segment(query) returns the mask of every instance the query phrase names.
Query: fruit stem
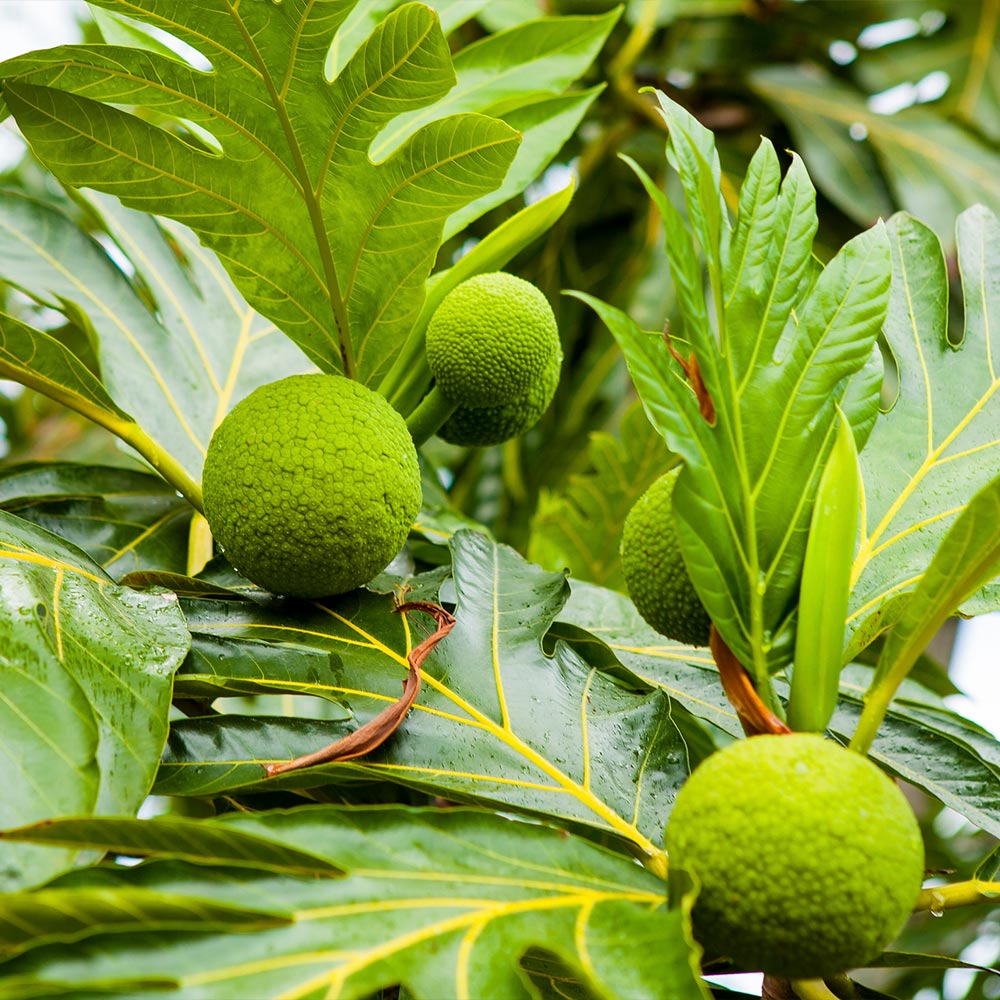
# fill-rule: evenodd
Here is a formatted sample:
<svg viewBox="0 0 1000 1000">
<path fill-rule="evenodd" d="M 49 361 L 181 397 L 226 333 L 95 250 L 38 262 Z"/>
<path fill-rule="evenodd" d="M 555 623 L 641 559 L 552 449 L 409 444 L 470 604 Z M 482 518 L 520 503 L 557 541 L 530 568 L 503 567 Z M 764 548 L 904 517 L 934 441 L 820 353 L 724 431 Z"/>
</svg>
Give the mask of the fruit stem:
<svg viewBox="0 0 1000 1000">
<path fill-rule="evenodd" d="M 424 398 L 408 417 L 406 423 L 414 442 L 415 446 L 419 447 L 438 431 L 457 408 L 455 404 L 447 399 L 434 385 Z"/>
<path fill-rule="evenodd" d="M 830 989 L 822 979 L 801 980 L 791 980 L 790 984 L 795 995 L 801 1000 L 837 1000 L 837 996 Z"/>
<path fill-rule="evenodd" d="M 1000 902 L 1000 882 L 992 882 L 972 879 L 967 881 L 941 886 L 934 886 L 922 889 L 914 906 L 914 912 L 928 911 L 937 915 L 948 909 L 991 902 L 995 903 Z"/>
<path fill-rule="evenodd" d="M 213 553 L 213 537 L 207 521 L 204 516 L 196 511 L 193 515 L 189 529 L 188 554 L 186 571 L 188 576 L 194 577 L 202 570 L 211 558 Z"/>
<path fill-rule="evenodd" d="M 194 481 L 176 459 L 164 450 L 135 423 L 116 422 L 97 420 L 137 451 L 160 475 L 164 479 L 189 501 L 198 513 L 204 514 L 202 491 L 200 484 Z"/>
</svg>

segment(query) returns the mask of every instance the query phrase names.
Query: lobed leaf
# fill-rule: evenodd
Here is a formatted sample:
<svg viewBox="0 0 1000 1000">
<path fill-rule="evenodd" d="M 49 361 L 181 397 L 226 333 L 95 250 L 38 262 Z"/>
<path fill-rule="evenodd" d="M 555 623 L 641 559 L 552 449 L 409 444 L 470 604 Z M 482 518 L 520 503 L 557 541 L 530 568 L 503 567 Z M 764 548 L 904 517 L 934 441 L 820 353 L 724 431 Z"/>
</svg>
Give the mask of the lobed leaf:
<svg viewBox="0 0 1000 1000">
<path fill-rule="evenodd" d="M 174 594 L 142 595 L 117 586 L 80 551 L 54 535 L 4 512 L 0 512 L 0 691 L 0 745 L 7 773 L 0 809 L 0 828 L 65 815 L 130 814 L 136 811 L 150 789 L 166 738 L 172 676 L 187 650 L 188 636 Z M 4 844 L 0 849 L 0 886 L 7 890 L 39 882 L 73 863 L 71 854 L 43 851 L 29 846 Z"/>
<path fill-rule="evenodd" d="M 671 135 L 671 154 L 679 172 L 694 239 L 674 205 L 634 166 L 664 218 L 667 251 L 688 341 L 675 344 L 685 367 L 662 340 L 645 334 L 626 315 L 586 296 L 623 348 L 632 378 L 651 420 L 685 464 L 674 494 L 674 516 L 685 564 L 705 607 L 726 644 L 751 671 L 766 696 L 767 676 L 789 662 L 806 536 L 819 475 L 831 445 L 836 405 L 842 400 L 862 442 L 874 418 L 880 367 L 873 359 L 874 342 L 887 307 L 889 280 L 888 242 L 881 224 L 853 239 L 820 271 L 811 260 L 812 242 L 816 227 L 815 193 L 801 163 L 795 159 L 783 179 L 774 149 L 764 140 L 748 168 L 734 230 L 721 200 L 719 166 L 711 134 L 661 94 L 660 105 Z M 704 251 L 712 298 L 710 311 L 695 245 Z"/>
<path fill-rule="evenodd" d="M 205 450 L 215 426 L 236 401 L 264 382 L 313 368 L 301 352 L 245 303 L 213 255 L 198 244 L 191 230 L 126 210 L 112 197 L 92 192 L 86 202 L 98 214 L 133 275 L 129 277 L 90 234 L 56 208 L 16 195 L 0 200 L 0 277 L 39 301 L 83 319 L 91 332 L 99 365 L 99 380 L 62 346 L 12 320 L 5 323 L 9 357 L 8 376 L 69 405 L 127 439 L 137 430 L 148 437 L 156 453 L 168 457 L 195 483 L 199 482 Z"/>
<path fill-rule="evenodd" d="M 375 137 L 399 115 L 432 105 L 454 85 L 450 51 L 433 10 L 419 3 L 406 4 L 387 14 L 353 53 L 332 83 L 323 75 L 331 42 L 356 3 L 351 1 L 234 4 L 226 0 L 164 6 L 153 0 L 101 0 L 100 5 L 171 33 L 198 51 L 211 68 L 205 71 L 155 52 L 112 46 L 66 46 L 10 61 L 2 69 L 5 101 L 37 153 L 65 184 L 114 192 L 124 204 L 186 222 L 217 255 L 248 302 L 300 345 L 315 365 L 369 382 L 379 380 L 415 317 L 447 216 L 499 185 L 515 153 L 519 138 L 507 124 L 474 113 L 434 119 L 376 164 L 368 153 Z M 182 136 L 122 109 L 128 105 L 194 124 L 198 133 Z"/>
<path fill-rule="evenodd" d="M 482 803 L 548 816 L 622 841 L 655 868 L 663 856 L 658 844 L 673 794 L 687 772 L 686 750 L 661 693 L 618 684 L 562 643 L 547 656 L 541 642 L 567 594 L 564 575 L 546 573 L 477 533 L 458 531 L 452 538 L 457 626 L 425 662 L 421 695 L 400 731 L 379 750 L 358 761 L 326 765 L 265 780 L 262 765 L 319 749 L 349 729 L 344 723 L 272 717 L 212 716 L 175 722 L 155 790 L 160 794 L 196 795 L 306 788 L 361 780 L 394 782 L 455 800 Z M 391 614 L 388 599 L 360 591 L 337 602 L 318 605 L 197 600 L 185 602 L 191 632 L 225 637 L 235 643 L 293 643 L 330 654 L 328 671 L 301 655 L 288 660 L 287 693 L 320 693 L 339 700 L 354 712 L 353 730 L 399 696 L 416 625 Z M 215 656 L 200 646 L 199 683 L 210 667 L 219 678 L 231 676 L 230 657 Z M 248 671 L 239 669 L 242 684 L 249 683 Z M 272 690 L 277 678 L 259 679 Z"/>
<path fill-rule="evenodd" d="M 78 546 L 116 580 L 129 573 L 156 570 L 181 573 L 185 570 L 192 507 L 160 478 L 136 470 L 69 463 L 42 463 L 35 465 L 12 465 L 0 471 L 0 506 Z"/>
<path fill-rule="evenodd" d="M 623 857 L 548 827 L 465 809 L 341 808 L 322 806 L 200 821 L 184 843 L 189 857 L 200 864 L 163 860 L 126 870 L 98 869 L 56 882 L 38 901 L 39 936 L 32 942 L 14 928 L 18 946 L 33 949 L 3 966 L 7 983 L 41 991 L 62 982 L 137 995 L 150 981 L 173 987 L 177 996 L 230 997 L 238 994 L 308 996 L 320 993 L 359 999 L 398 982 L 416 999 L 535 996 L 520 961 L 541 946 L 587 995 L 608 1000 L 662 997 L 664 988 L 678 1000 L 703 1000 L 707 995 L 690 954 L 680 912 L 665 909 L 665 883 Z M 155 857 L 178 823 L 173 819 L 140 822 L 115 821 L 81 827 L 71 821 L 38 832 L 90 847 L 112 848 L 125 839 Z M 278 862 L 264 871 L 218 865 L 216 859 L 228 836 Z M 281 866 L 281 852 L 306 853 L 345 873 L 344 877 L 305 877 L 295 865 Z M 86 933 L 78 917 L 93 914 L 88 938 L 69 944 L 47 944 L 54 936 Z M 113 890 L 118 900 L 138 904 L 132 921 L 119 910 L 108 913 L 107 896 Z M 181 931 L 199 912 L 206 916 L 205 927 Z M 628 942 L 629 960 L 623 962 L 622 943 Z"/>
<path fill-rule="evenodd" d="M 1000 306 L 991 263 L 1000 250 L 1000 221 L 981 205 L 963 212 L 957 227 L 958 258 L 965 303 L 965 327 L 961 342 L 953 345 L 947 334 L 948 286 L 946 266 L 938 240 L 928 227 L 904 213 L 893 217 L 888 227 L 893 255 L 893 279 L 885 332 L 898 372 L 898 390 L 887 412 L 881 414 L 861 458 L 863 491 L 861 539 L 852 574 L 852 594 L 848 619 L 849 655 L 853 655 L 901 617 L 909 595 L 919 583 L 946 533 L 968 504 L 970 497 L 994 478 L 1000 414 L 1000 379 L 995 360 L 1000 349 L 988 317 Z M 967 607 L 972 612 L 996 607 L 996 588 L 989 588 Z"/>
</svg>

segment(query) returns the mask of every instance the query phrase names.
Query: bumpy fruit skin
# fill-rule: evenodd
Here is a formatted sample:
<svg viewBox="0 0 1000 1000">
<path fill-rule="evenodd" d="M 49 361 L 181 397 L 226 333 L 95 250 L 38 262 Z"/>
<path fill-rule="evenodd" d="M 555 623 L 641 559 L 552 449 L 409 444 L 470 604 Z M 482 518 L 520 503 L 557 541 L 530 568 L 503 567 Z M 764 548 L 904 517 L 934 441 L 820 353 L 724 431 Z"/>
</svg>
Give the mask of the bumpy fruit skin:
<svg viewBox="0 0 1000 1000">
<path fill-rule="evenodd" d="M 322 597 L 348 592 L 375 577 L 401 549 L 421 505 L 421 486 L 416 451 L 403 419 L 382 396 L 345 377 L 324 374 L 295 375 L 255 389 L 226 416 L 211 438 L 203 471 L 204 512 L 215 537 L 234 566 L 250 580 L 271 592 L 300 597 Z"/>
<path fill-rule="evenodd" d="M 524 397 L 532 386 L 547 372 L 552 361 L 560 352 L 560 339 L 552 309 L 542 292 L 529 282 L 505 272 L 495 272 L 475 276 L 461 283 L 446 296 L 433 314 L 426 332 L 426 357 L 438 388 L 448 400 L 461 407 L 504 407 Z"/>
<path fill-rule="evenodd" d="M 673 490 L 680 471 L 679 466 L 659 477 L 635 503 L 626 518 L 620 548 L 623 574 L 632 600 L 643 619 L 659 633 L 686 645 L 703 646 L 708 645 L 711 622 L 690 580 L 680 550 L 672 515 Z"/>
<path fill-rule="evenodd" d="M 550 405 L 559 381 L 562 353 L 560 349 L 537 381 L 533 383 L 525 394 L 505 406 L 493 407 L 459 407 L 438 431 L 438 436 L 452 444 L 472 447 L 498 444 L 523 433 L 535 424 Z"/>
<path fill-rule="evenodd" d="M 740 967 L 792 978 L 826 977 L 865 964 L 877 957 L 901 930 L 916 900 L 923 874 L 923 850 L 918 824 L 904 796 L 890 779 L 866 758 L 813 734 L 761 735 L 733 744 L 703 761 L 680 790 L 664 838 L 672 869 L 692 873 L 701 885 L 692 914 L 695 934 L 709 957 L 728 956 Z"/>
</svg>

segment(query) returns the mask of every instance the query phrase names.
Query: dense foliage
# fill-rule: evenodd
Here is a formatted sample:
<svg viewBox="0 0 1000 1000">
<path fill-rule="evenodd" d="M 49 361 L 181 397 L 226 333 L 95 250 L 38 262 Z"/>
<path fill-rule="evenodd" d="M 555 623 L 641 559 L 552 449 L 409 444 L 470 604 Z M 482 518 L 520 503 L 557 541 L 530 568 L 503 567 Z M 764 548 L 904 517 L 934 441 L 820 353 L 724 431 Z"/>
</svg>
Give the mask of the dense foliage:
<svg viewBox="0 0 1000 1000">
<path fill-rule="evenodd" d="M 0 199 L 0 371 L 7 452 L 0 474 L 0 743 L 8 764 L 0 813 L 0 996 L 635 998 L 738 996 L 703 975 L 749 970 L 702 960 L 689 921 L 698 886 L 676 879 L 669 903 L 663 832 L 677 792 L 697 763 L 757 726 L 823 731 L 902 780 L 921 820 L 931 879 L 893 950 L 851 980 L 765 983 L 773 995 L 947 997 L 997 996 L 987 945 L 1000 935 L 988 903 L 1000 890 L 1000 743 L 945 703 L 955 688 L 925 647 L 951 616 L 1000 610 L 1000 480 L 996 476 L 1000 286 L 1000 8 L 988 1 L 684 0 L 503 0 L 94 0 L 85 43 L 38 50 L 0 63 L 3 110 L 27 141 Z M 564 363 L 553 403 L 533 428 L 498 446 L 471 449 L 419 433 L 424 502 L 402 553 L 365 587 L 318 601 L 273 596 L 241 577 L 214 544 L 203 515 L 202 468 L 213 429 L 258 386 L 315 370 L 347 377 L 385 398 L 414 428 L 436 389 L 423 338 L 438 305 L 468 278 L 501 270 L 534 282 L 556 310 Z M 711 648 L 685 646 L 653 632 L 629 600 L 618 553 L 626 514 L 656 479 L 681 463 L 671 504 L 678 552 L 713 626 Z M 282 766 L 343 737 L 351 746 L 308 768 Z"/>
</svg>

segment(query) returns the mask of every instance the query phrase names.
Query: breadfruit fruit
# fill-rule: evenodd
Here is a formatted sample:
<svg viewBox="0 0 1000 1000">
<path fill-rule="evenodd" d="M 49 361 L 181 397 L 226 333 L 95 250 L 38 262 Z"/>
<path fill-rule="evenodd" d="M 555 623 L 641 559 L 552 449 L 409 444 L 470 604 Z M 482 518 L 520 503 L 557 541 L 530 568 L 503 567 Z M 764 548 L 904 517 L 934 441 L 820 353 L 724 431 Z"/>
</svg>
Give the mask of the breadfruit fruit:
<svg viewBox="0 0 1000 1000">
<path fill-rule="evenodd" d="M 630 597 L 642 618 L 657 632 L 676 641 L 693 646 L 708 645 L 711 622 L 689 577 L 680 550 L 672 513 L 673 490 L 680 471 L 679 466 L 659 477 L 635 503 L 625 519 L 620 550 L 623 573 Z"/>
<path fill-rule="evenodd" d="M 460 407 L 485 408 L 505 407 L 523 399 L 532 387 L 550 371 L 553 359 L 561 354 L 558 329 L 552 309 L 543 293 L 529 282 L 508 273 L 495 272 L 475 276 L 461 283 L 445 296 L 431 318 L 426 333 L 426 358 L 439 391 L 452 403 Z"/>
<path fill-rule="evenodd" d="M 324 374 L 296 375 L 259 387 L 234 407 L 217 428 L 209 445 L 203 472 L 204 512 L 215 537 L 233 566 L 254 583 L 277 594 L 311 598 L 341 594 L 372 580 L 401 549 L 421 505 L 421 485 L 416 450 L 403 419 L 382 396 L 347 378 Z"/>
<path fill-rule="evenodd" d="M 561 349 L 551 359 L 545 371 L 529 388 L 525 394 L 512 402 L 500 407 L 459 407 L 438 431 L 438 436 L 452 444 L 466 446 L 487 446 L 501 443 L 523 433 L 535 424 L 550 405 L 559 382 L 562 354 Z"/>
<path fill-rule="evenodd" d="M 923 848 L 917 820 L 899 788 L 869 760 L 816 734 L 760 735 L 733 744 L 707 758 L 681 787 L 664 835 L 672 873 L 688 872 L 699 887 L 692 914 L 694 933 L 709 958 L 728 957 L 740 968 L 796 979 L 824 978 L 875 960 L 901 930 L 915 903 L 923 874 Z"/>
</svg>

